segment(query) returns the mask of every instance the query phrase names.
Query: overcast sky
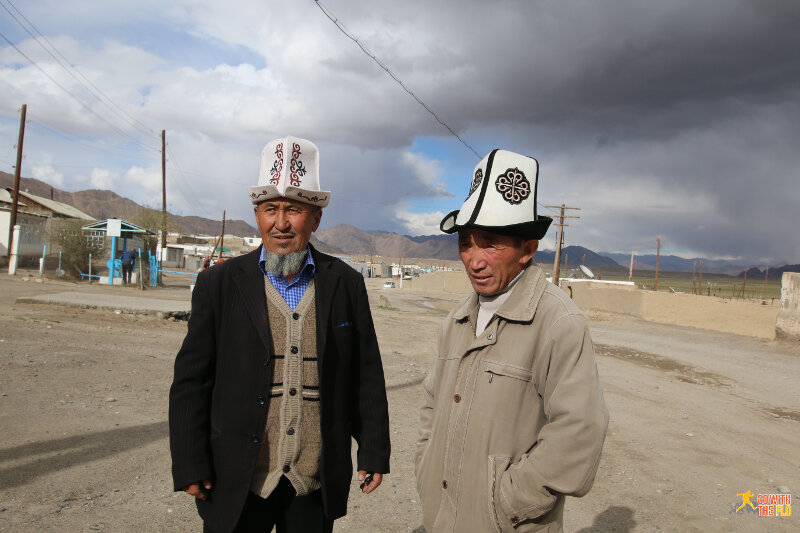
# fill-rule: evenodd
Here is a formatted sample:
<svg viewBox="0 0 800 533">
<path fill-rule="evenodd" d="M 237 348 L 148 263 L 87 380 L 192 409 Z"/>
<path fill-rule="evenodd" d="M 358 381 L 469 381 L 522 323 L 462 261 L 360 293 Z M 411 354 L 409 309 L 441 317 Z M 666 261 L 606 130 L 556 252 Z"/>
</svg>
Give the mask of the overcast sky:
<svg viewBox="0 0 800 533">
<path fill-rule="evenodd" d="M 612 252 L 653 253 L 660 234 L 663 253 L 714 258 L 737 258 L 755 265 L 800 263 L 800 3 L 789 0 L 642 1 L 324 0 L 321 4 L 481 156 L 502 147 L 539 159 L 539 203 L 580 207 L 566 231 L 565 244 Z M 110 189 L 141 204 L 161 207 L 160 131 L 166 129 L 168 209 L 183 215 L 253 219 L 245 188 L 257 182 L 261 150 L 269 140 L 289 134 L 313 140 L 320 148 L 322 187 L 334 191 L 322 227 L 346 223 L 365 229 L 416 235 L 438 233 L 439 219 L 464 201 L 478 157 L 448 131 L 335 26 L 312 0 L 176 0 L 98 1 L 90 0 L 0 0 L 0 145 L 0 170 L 13 173 L 21 104 L 28 104 L 22 176 L 38 178 L 64 190 Z M 552 228 L 541 247 L 552 248 L 556 228 Z"/>
</svg>

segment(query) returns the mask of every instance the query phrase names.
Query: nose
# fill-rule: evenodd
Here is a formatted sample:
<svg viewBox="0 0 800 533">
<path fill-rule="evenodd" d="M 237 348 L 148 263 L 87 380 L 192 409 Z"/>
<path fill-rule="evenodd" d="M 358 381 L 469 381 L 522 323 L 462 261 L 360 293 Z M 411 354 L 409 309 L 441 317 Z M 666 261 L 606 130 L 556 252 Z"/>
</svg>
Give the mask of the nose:
<svg viewBox="0 0 800 533">
<path fill-rule="evenodd" d="M 469 268 L 473 271 L 479 271 L 483 269 L 487 264 L 485 260 L 484 256 L 482 252 L 478 247 L 472 246 L 467 251 L 468 264 Z"/>
<path fill-rule="evenodd" d="M 281 232 L 285 232 L 291 228 L 291 224 L 285 210 L 279 209 L 276 216 L 274 224 L 275 228 Z"/>
</svg>

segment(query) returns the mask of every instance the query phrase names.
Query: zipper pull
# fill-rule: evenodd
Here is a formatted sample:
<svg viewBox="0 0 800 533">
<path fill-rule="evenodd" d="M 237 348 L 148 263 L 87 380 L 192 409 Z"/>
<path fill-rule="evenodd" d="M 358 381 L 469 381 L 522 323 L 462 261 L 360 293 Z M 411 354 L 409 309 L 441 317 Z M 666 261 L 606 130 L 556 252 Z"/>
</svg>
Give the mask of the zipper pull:
<svg viewBox="0 0 800 533">
<path fill-rule="evenodd" d="M 492 383 L 493 378 L 494 374 L 492 371 L 488 371 L 489 375 L 489 379 L 488 382 L 491 383 Z"/>
</svg>

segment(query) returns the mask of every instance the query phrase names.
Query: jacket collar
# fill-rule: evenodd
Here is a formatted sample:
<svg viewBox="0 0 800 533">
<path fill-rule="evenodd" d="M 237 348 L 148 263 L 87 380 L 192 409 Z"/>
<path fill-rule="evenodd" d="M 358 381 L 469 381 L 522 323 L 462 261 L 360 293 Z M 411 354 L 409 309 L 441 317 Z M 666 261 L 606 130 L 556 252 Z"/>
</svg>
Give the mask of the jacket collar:
<svg viewBox="0 0 800 533">
<path fill-rule="evenodd" d="M 539 301 L 545 289 L 547 282 L 543 271 L 537 264 L 532 263 L 526 267 L 521 278 L 514 288 L 509 298 L 495 314 L 509 321 L 527 322 L 532 321 Z M 478 294 L 474 292 L 454 310 L 453 317 L 456 321 L 462 321 L 473 315 L 477 315 L 478 299 Z"/>
</svg>

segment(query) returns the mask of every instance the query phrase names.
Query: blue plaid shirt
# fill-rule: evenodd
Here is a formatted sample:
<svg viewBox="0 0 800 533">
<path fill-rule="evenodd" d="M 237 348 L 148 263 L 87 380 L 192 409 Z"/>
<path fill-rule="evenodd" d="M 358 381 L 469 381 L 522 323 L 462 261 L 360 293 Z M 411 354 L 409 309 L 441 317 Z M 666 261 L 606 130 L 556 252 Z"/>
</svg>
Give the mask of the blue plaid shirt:
<svg viewBox="0 0 800 533">
<path fill-rule="evenodd" d="M 262 244 L 261 254 L 258 264 L 262 273 L 267 276 L 271 283 L 275 287 L 292 310 L 294 311 L 298 305 L 310 283 L 315 273 L 316 267 L 309 247 L 305 263 L 299 272 L 293 277 L 292 281 L 287 283 L 285 277 L 266 272 L 265 269 L 265 249 Z"/>
</svg>

